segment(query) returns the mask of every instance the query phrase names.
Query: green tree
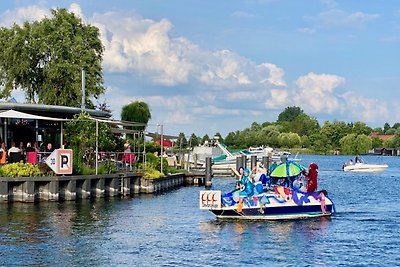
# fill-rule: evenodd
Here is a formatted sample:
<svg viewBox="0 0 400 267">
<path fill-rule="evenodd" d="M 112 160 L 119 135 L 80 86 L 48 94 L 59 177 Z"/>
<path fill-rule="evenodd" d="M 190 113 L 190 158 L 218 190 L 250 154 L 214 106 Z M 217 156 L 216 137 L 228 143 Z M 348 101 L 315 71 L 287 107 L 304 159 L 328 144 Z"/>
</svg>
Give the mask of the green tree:
<svg viewBox="0 0 400 267">
<path fill-rule="evenodd" d="M 101 63 L 104 48 L 99 37 L 99 31 L 96 27 L 84 24 L 81 19 L 64 9 L 51 10 L 52 17 L 30 23 L 26 22 L 21 26 L 15 24 L 10 28 L 0 28 L 0 45 L 2 49 L 0 53 L 0 83 L 4 85 L 0 91 L 0 96 L 4 98 L 10 97 L 13 90 L 20 88 L 24 91 L 27 101 L 31 103 L 37 103 L 78 107 L 81 105 L 82 94 L 81 85 L 81 70 L 85 69 L 85 102 L 88 108 L 94 108 L 91 98 L 95 98 L 104 93 L 102 68 Z"/>
<path fill-rule="evenodd" d="M 191 146 L 194 147 L 199 145 L 199 139 L 193 132 L 192 135 L 190 137 Z"/>
<path fill-rule="evenodd" d="M 278 137 L 281 147 L 290 148 L 297 147 L 301 145 L 301 140 L 300 136 L 296 133 L 280 133 Z"/>
<path fill-rule="evenodd" d="M 133 128 L 131 129 L 142 131 L 140 130 L 144 130 L 148 122 L 151 118 L 151 115 L 149 107 L 146 102 L 136 101 L 135 102 L 131 102 L 131 103 L 122 107 L 121 115 L 121 119 L 125 121 L 133 122 L 138 124 L 138 126 L 131 127 Z"/>
<path fill-rule="evenodd" d="M 311 134 L 309 137 L 310 148 L 312 149 L 318 153 L 326 154 L 330 151 L 332 150 L 332 146 L 330 144 L 327 136 L 319 133 L 313 133 L 315 134 Z"/>
<path fill-rule="evenodd" d="M 400 127 L 400 123 L 394 123 L 392 127 L 392 128 L 397 129 Z"/>
<path fill-rule="evenodd" d="M 345 135 L 347 136 L 342 137 L 340 141 L 341 149 L 342 154 L 348 154 L 348 155 L 352 154 L 356 154 L 356 141 L 357 135 L 353 133 L 349 134 Z"/>
<path fill-rule="evenodd" d="M 356 139 L 356 149 L 355 154 L 363 154 L 368 153 L 368 152 L 372 147 L 372 142 L 371 138 L 364 134 L 359 134 Z"/>
<path fill-rule="evenodd" d="M 363 154 L 368 152 L 372 147 L 372 142 L 371 138 L 364 134 L 361 134 L 357 135 L 356 133 L 352 133 L 347 135 L 340 140 L 342 154 Z"/>
<path fill-rule="evenodd" d="M 67 122 L 65 126 L 65 139 L 70 147 L 73 151 L 73 160 L 75 172 L 80 173 L 82 164 L 93 165 L 95 161 L 95 156 L 94 152 L 96 147 L 96 122 L 91 118 L 87 112 L 83 111 L 79 115 L 75 115 L 73 120 Z M 116 147 L 116 139 L 111 130 L 110 125 L 100 122 L 98 125 L 98 147 L 99 151 L 115 151 Z"/>
<path fill-rule="evenodd" d="M 320 126 L 316 118 L 309 117 L 309 116 L 303 113 L 297 116 L 290 125 L 291 125 L 290 130 L 292 132 L 294 132 L 301 136 L 306 135 L 310 135 L 310 134 L 318 132 L 320 130 Z"/>
<path fill-rule="evenodd" d="M 344 122 L 336 121 L 333 123 L 328 122 L 330 121 L 326 121 L 322 127 L 320 131 L 320 133 L 326 136 L 330 145 L 331 145 L 334 150 L 338 149 L 341 145 L 340 144 L 341 137 L 342 138 L 351 132 L 352 127 Z"/>
<path fill-rule="evenodd" d="M 204 144 L 205 142 L 209 142 L 210 140 L 210 136 L 209 138 L 208 134 L 205 134 L 201 140 L 201 143 Z"/>
<path fill-rule="evenodd" d="M 386 132 L 392 127 L 389 125 L 390 124 L 386 122 L 384 125 L 384 126 L 383 130 L 386 135 L 387 133 Z"/>
<path fill-rule="evenodd" d="M 224 142 L 227 146 L 233 146 L 235 143 L 236 136 L 235 132 L 229 132 L 227 136 L 225 137 Z"/>
<path fill-rule="evenodd" d="M 355 122 L 353 125 L 352 131 L 351 132 L 356 134 L 358 135 L 363 134 L 368 135 L 372 132 L 372 128 L 368 127 L 365 123 L 361 122 Z"/>
<path fill-rule="evenodd" d="M 379 138 L 372 138 L 372 148 L 379 148 L 383 147 L 383 140 L 382 140 Z"/>
<path fill-rule="evenodd" d="M 220 133 L 218 131 L 214 136 L 214 138 L 217 137 L 220 143 L 224 143 L 224 139 Z"/>
<path fill-rule="evenodd" d="M 278 117 L 277 122 L 291 122 L 295 120 L 295 118 L 304 113 L 302 109 L 301 108 L 296 106 L 291 106 L 293 107 L 286 107 L 284 111 L 279 114 Z"/>
<path fill-rule="evenodd" d="M 383 129 L 378 127 L 376 128 L 375 128 L 371 131 L 376 133 L 379 134 L 384 134 Z"/>
<path fill-rule="evenodd" d="M 186 138 L 184 133 L 182 131 L 180 134 L 179 132 L 178 138 L 176 142 L 176 145 L 180 147 L 180 148 L 184 148 L 188 146 L 188 142 Z"/>
</svg>

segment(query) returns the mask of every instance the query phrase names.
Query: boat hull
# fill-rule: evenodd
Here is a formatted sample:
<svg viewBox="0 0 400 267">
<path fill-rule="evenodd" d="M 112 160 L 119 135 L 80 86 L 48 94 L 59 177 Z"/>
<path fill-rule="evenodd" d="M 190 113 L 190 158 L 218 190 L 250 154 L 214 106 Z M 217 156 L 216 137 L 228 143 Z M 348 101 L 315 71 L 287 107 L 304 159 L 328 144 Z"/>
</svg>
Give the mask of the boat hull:
<svg viewBox="0 0 400 267">
<path fill-rule="evenodd" d="M 200 191 L 200 208 L 209 210 L 219 219 L 234 219 L 257 220 L 274 220 L 297 219 L 317 217 L 330 216 L 334 213 L 334 206 L 332 201 L 326 196 L 324 197 L 325 205 L 325 213 L 323 211 L 321 199 L 318 193 L 313 195 L 299 192 L 293 192 L 291 195 L 283 196 L 279 194 L 269 193 L 264 193 L 248 199 L 244 200 L 242 209 L 239 209 L 237 202 L 233 205 L 225 205 L 226 201 L 219 202 L 221 191 Z M 261 199 L 268 200 L 262 204 Z"/>
<path fill-rule="evenodd" d="M 234 209 L 230 210 L 225 209 L 217 210 L 209 210 L 219 219 L 234 219 L 257 220 L 278 220 L 299 219 L 316 217 L 331 216 L 332 214 L 332 205 L 328 205 L 326 208 L 327 210 L 325 214 L 322 213 L 320 207 L 308 207 L 288 209 L 287 207 L 283 208 L 257 208 L 245 209 L 240 212 Z"/>
<path fill-rule="evenodd" d="M 343 168 L 344 171 L 347 172 L 382 172 L 388 168 L 388 165 L 384 164 L 355 164 L 353 165 L 348 165 Z"/>
</svg>

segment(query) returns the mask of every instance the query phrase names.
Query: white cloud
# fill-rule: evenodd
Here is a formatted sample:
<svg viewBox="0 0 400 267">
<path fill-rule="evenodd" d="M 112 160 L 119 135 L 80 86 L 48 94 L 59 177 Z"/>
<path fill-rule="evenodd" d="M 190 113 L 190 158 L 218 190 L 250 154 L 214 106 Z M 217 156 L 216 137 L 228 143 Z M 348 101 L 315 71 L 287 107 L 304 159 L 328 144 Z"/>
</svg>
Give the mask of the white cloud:
<svg viewBox="0 0 400 267">
<path fill-rule="evenodd" d="M 370 99 L 357 95 L 352 92 L 347 92 L 342 95 L 343 101 L 347 108 L 349 116 L 352 121 L 363 121 L 371 123 L 375 122 L 382 122 L 382 119 L 386 119 L 388 121 L 393 121 L 392 115 L 387 108 L 387 105 L 375 99 Z"/>
<path fill-rule="evenodd" d="M 201 49 L 195 44 L 183 37 L 172 38 L 170 33 L 173 27 L 172 23 L 165 19 L 158 21 L 149 20 L 133 14 L 124 14 L 112 12 L 101 14 L 95 14 L 91 20 L 93 24 L 100 28 L 102 41 L 105 46 L 104 63 L 105 70 L 114 72 L 139 73 L 143 79 L 147 79 L 155 84 L 167 86 L 172 86 L 191 83 L 216 89 L 233 89 L 237 87 L 257 86 L 263 82 L 279 86 L 285 85 L 283 78 L 283 71 L 274 64 L 264 63 L 259 65 L 248 59 L 240 56 L 228 50 L 210 51 Z"/>
<path fill-rule="evenodd" d="M 29 21 L 29 22 L 33 21 L 40 20 L 50 15 L 50 11 L 36 5 L 32 5 L 32 6 L 23 7 L 13 10 L 8 10 L 3 13 L 1 17 L 2 17 L 0 24 L 2 26 L 9 27 L 13 25 L 13 23 L 20 24 L 18 25 L 23 25 L 24 22 Z"/>
<path fill-rule="evenodd" d="M 241 11 L 237 11 L 233 13 L 232 14 L 231 16 L 233 17 L 240 18 L 245 18 L 247 19 L 256 17 L 255 15 L 247 12 Z"/>
<path fill-rule="evenodd" d="M 312 72 L 308 74 L 297 79 L 295 83 L 297 85 L 298 89 L 295 96 L 296 102 L 302 106 L 305 111 L 313 113 L 320 112 L 332 113 L 340 109 L 340 104 L 338 99 L 334 94 L 334 90 L 345 82 L 344 78 L 335 75 L 325 74 L 316 74 Z"/>
<path fill-rule="evenodd" d="M 338 9 L 332 9 L 321 13 L 314 19 L 318 25 L 321 25 L 331 27 L 341 27 L 346 26 L 357 27 L 364 27 L 367 23 L 377 19 L 381 16 L 378 14 L 368 14 L 361 12 L 348 13 L 348 12 Z"/>
<path fill-rule="evenodd" d="M 207 106 L 197 107 L 193 108 L 193 110 L 194 114 L 209 115 L 238 115 L 241 113 L 241 109 L 221 108 L 215 106 L 209 105 Z"/>
<path fill-rule="evenodd" d="M 299 28 L 297 31 L 300 33 L 310 35 L 312 35 L 316 33 L 316 30 L 312 28 Z"/>
<path fill-rule="evenodd" d="M 289 92 L 285 90 L 273 89 L 270 91 L 271 95 L 265 102 L 265 106 L 268 108 L 273 109 L 281 108 L 286 106 L 288 102 Z"/>
<path fill-rule="evenodd" d="M 84 16 L 81 8 L 79 4 L 75 3 L 72 3 L 69 8 L 68 10 L 73 13 L 77 16 L 81 18 L 84 22 L 85 21 L 85 17 Z"/>
<path fill-rule="evenodd" d="M 261 71 L 259 72 L 262 73 L 264 68 L 265 69 L 269 72 L 269 78 L 268 75 L 264 75 L 268 77 L 268 78 L 265 79 L 260 81 L 262 83 L 267 82 L 271 84 L 271 85 L 280 86 L 286 86 L 286 84 L 284 80 L 283 79 L 284 73 L 283 69 L 282 69 L 278 67 L 274 64 L 265 63 L 260 65 L 259 66 L 258 64 L 257 69 Z"/>
</svg>

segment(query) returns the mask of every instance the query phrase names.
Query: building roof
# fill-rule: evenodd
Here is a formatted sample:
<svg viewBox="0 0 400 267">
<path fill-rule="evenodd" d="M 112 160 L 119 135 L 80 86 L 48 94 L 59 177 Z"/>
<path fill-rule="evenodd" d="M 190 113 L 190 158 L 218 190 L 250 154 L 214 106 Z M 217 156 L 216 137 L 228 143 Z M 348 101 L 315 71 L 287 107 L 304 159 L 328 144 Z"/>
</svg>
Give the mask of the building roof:
<svg viewBox="0 0 400 267">
<path fill-rule="evenodd" d="M 56 118 L 68 119 L 72 119 L 74 115 L 79 114 L 83 109 L 75 107 L 59 106 L 54 105 L 32 104 L 13 103 L 5 102 L 0 102 L 0 111 L 13 110 L 17 111 L 24 112 L 34 115 Z M 102 118 L 111 118 L 111 113 L 103 111 L 90 109 L 84 109 L 92 116 Z"/>
<path fill-rule="evenodd" d="M 381 135 L 374 132 L 370 134 L 369 137 L 373 138 L 377 138 L 382 140 L 384 141 L 389 140 L 395 137 L 395 135 Z"/>
<path fill-rule="evenodd" d="M 40 120 L 59 121 L 65 121 L 68 119 L 54 118 L 36 115 L 34 115 L 18 111 L 13 110 L 9 110 L 3 111 L 5 110 L 1 111 L 0 112 L 0 118 L 12 118 L 27 119 L 36 120 L 34 119 Z"/>
</svg>

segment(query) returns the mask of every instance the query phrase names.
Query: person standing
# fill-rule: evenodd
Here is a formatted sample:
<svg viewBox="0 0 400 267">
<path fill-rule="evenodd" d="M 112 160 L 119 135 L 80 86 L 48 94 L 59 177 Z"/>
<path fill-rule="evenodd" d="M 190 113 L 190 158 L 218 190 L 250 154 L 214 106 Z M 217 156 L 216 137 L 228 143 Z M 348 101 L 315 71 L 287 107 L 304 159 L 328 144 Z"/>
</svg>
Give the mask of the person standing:
<svg viewBox="0 0 400 267">
<path fill-rule="evenodd" d="M 316 191 L 318 186 L 317 184 L 318 174 L 318 170 L 317 172 L 318 166 L 316 163 L 311 163 L 309 166 L 308 172 L 307 174 L 304 170 L 302 173 L 305 177 L 307 179 L 306 190 L 307 188 L 307 193 L 312 193 Z"/>
<path fill-rule="evenodd" d="M 5 164 L 7 160 L 7 150 L 5 146 L 5 143 L 3 142 L 1 143 L 0 152 L 0 164 Z"/>
</svg>

